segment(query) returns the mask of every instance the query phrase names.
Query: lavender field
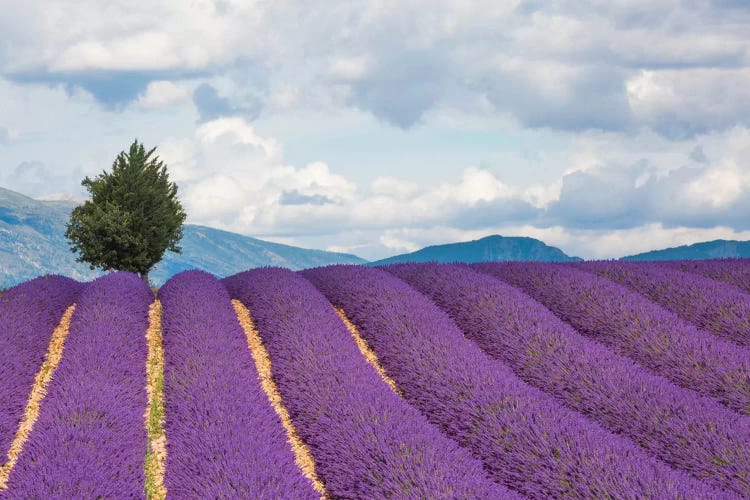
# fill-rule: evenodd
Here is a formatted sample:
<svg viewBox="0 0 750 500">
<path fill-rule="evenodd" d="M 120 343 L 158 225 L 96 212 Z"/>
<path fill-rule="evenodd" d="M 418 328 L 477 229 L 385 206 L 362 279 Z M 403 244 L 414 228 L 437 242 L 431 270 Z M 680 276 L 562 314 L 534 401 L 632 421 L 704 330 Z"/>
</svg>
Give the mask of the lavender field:
<svg viewBox="0 0 750 500">
<path fill-rule="evenodd" d="M 85 284 L 59 276 L 35 278 L 0 294 L 0 442 L 4 456 L 0 468 L 0 498 L 675 498 L 750 498 L 750 262 L 741 260 L 652 263 L 606 262 L 563 263 L 400 264 L 378 267 L 339 265 L 294 272 L 280 268 L 257 268 L 221 280 L 202 271 L 180 272 L 155 293 L 136 275 L 117 271 Z"/>
</svg>

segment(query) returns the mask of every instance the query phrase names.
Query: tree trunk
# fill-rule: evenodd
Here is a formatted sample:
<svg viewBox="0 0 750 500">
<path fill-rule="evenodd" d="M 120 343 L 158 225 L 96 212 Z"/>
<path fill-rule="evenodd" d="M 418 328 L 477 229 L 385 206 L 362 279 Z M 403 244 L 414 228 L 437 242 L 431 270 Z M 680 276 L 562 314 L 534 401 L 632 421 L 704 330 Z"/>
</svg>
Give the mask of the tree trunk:
<svg viewBox="0 0 750 500">
<path fill-rule="evenodd" d="M 145 272 L 140 274 L 141 277 L 148 286 L 149 283 L 148 276 L 148 272 Z"/>
</svg>

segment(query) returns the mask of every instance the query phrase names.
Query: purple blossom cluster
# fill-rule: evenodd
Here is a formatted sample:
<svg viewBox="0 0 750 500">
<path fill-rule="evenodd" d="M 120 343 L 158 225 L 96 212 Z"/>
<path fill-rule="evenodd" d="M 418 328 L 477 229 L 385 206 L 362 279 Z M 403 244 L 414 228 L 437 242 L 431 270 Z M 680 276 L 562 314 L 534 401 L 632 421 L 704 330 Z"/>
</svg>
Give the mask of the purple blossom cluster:
<svg viewBox="0 0 750 500">
<path fill-rule="evenodd" d="M 172 277 L 158 292 L 162 306 L 162 326 L 165 363 L 164 372 L 165 431 L 167 441 L 165 484 L 169 495 L 178 498 L 317 498 L 312 486 L 297 466 L 281 422 L 260 386 L 259 376 L 226 288 L 212 275 L 199 271 L 186 271 Z"/>
<path fill-rule="evenodd" d="M 318 474 L 331 498 L 519 498 L 516 494 L 489 480 L 480 462 L 430 424 L 421 414 L 393 392 L 359 351 L 351 334 L 325 298 L 303 277 L 286 269 L 264 268 L 242 273 L 223 280 L 230 294 L 248 307 L 271 360 L 272 376 L 297 432 L 310 449 Z"/>
<path fill-rule="evenodd" d="M 726 498 L 731 496 L 670 467 L 649 455 L 625 438 L 606 431 L 585 417 L 562 406 L 549 396 L 523 382 L 504 364 L 487 356 L 474 343 L 467 339 L 448 316 L 426 297 L 385 271 L 358 266 L 330 266 L 301 272 L 335 305 L 342 307 L 377 354 L 385 370 L 398 384 L 405 398 L 447 434 L 481 458 L 495 480 L 533 498 L 577 497 L 584 498 Z"/>
<path fill-rule="evenodd" d="M 5 455 L 9 448 L 22 417 L 37 373 L 42 365 L 54 329 L 58 325 L 65 310 L 74 303 L 84 284 L 59 275 L 51 275 L 31 280 L 9 289 L 0 295 L 0 454 Z"/>
<path fill-rule="evenodd" d="M 607 279 L 565 265 L 525 262 L 521 263 L 488 263 L 471 265 L 476 269 L 519 287 L 581 333 L 636 361 L 650 370 L 671 380 L 679 385 L 712 397 L 743 415 L 750 415 L 750 362 L 745 351 L 733 343 L 716 337 L 696 327 L 639 294 Z"/>
<path fill-rule="evenodd" d="M 731 284 L 737 287 L 747 293 L 750 293 L 750 259 L 712 259 L 708 260 L 662 261 L 661 264 L 671 266 L 677 269 L 701 275 Z"/>
<path fill-rule="evenodd" d="M 515 287 L 464 266 L 433 264 L 403 264 L 384 268 L 429 297 L 452 318 L 468 338 L 474 341 L 486 354 L 509 364 L 520 378 L 552 395 L 569 407 L 586 415 L 613 431 L 628 437 L 662 460 L 716 486 L 731 489 L 745 496 L 750 495 L 750 422 L 711 399 L 679 387 L 660 376 L 655 376 L 628 358 L 615 354 L 601 344 L 581 335 L 546 308 Z"/>
<path fill-rule="evenodd" d="M 734 286 L 703 276 L 651 262 L 619 262 L 597 261 L 572 264 L 576 267 L 593 273 L 621 284 L 643 295 L 688 321 L 709 332 L 737 343 L 743 346 L 750 346 L 750 296 Z"/>
<path fill-rule="evenodd" d="M 131 273 L 117 272 L 102 277 L 88 284 L 80 294 L 59 365 L 48 388 L 48 394 L 42 402 L 39 417 L 11 476 L 6 494 L 12 498 L 143 498 L 144 478 L 143 462 L 147 440 L 143 417 L 147 402 L 145 383 L 145 368 L 147 349 L 144 335 L 148 325 L 148 309 L 154 295 L 142 279 Z"/>
</svg>

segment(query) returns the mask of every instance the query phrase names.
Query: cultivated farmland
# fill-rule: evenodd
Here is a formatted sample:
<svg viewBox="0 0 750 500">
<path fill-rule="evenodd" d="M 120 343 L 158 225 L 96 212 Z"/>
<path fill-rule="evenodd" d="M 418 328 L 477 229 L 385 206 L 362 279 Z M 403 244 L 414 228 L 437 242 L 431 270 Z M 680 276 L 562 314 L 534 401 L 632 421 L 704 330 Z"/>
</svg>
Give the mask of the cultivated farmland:
<svg viewBox="0 0 750 500">
<path fill-rule="evenodd" d="M 750 489 L 750 262 L 730 261 L 643 263 L 570 263 L 401 264 L 376 268 L 344 264 L 295 272 L 279 268 L 254 269 L 221 280 L 201 271 L 186 271 L 171 278 L 156 294 L 136 275 L 116 271 L 86 284 L 59 276 L 40 277 L 0 294 L 0 445 L 5 456 L 0 465 L 0 498 L 749 498 Z"/>
</svg>

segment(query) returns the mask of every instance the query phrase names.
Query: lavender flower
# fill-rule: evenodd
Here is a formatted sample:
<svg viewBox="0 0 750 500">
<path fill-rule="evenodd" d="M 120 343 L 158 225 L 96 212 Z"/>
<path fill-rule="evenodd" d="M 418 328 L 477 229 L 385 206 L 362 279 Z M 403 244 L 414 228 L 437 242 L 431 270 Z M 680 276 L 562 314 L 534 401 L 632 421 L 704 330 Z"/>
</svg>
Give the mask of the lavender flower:
<svg viewBox="0 0 750 500">
<path fill-rule="evenodd" d="M 481 459 L 495 480 L 534 498 L 566 497 L 587 498 L 651 498 L 726 497 L 727 493 L 714 489 L 671 468 L 645 453 L 629 440 L 606 431 L 581 415 L 566 409 L 547 395 L 519 380 L 507 366 L 487 356 L 471 341 L 467 340 L 449 317 L 427 298 L 385 271 L 357 266 L 332 266 L 303 272 L 334 305 L 342 307 L 377 354 L 384 368 L 397 383 L 405 398 L 446 433 Z"/>
<path fill-rule="evenodd" d="M 46 352 L 54 329 L 59 323 L 64 312 L 76 299 L 84 285 L 72 279 L 57 275 L 35 278 L 12 288 L 0 295 L 0 451 L 3 457 L 9 448 L 23 415 L 36 374 L 44 361 Z"/>
<path fill-rule="evenodd" d="M 711 333 L 746 347 L 750 345 L 750 296 L 732 285 L 651 262 L 611 262 L 601 261 L 574 264 L 578 268 L 592 272 L 600 276 L 614 281 L 646 297 L 686 320 Z"/>
<path fill-rule="evenodd" d="M 429 297 L 454 320 L 466 336 L 492 357 L 508 363 L 520 378 L 550 394 L 570 408 L 581 412 L 613 431 L 626 436 L 669 464 L 718 487 L 733 489 L 744 495 L 750 495 L 750 422 L 711 399 L 679 387 L 662 377 L 654 375 L 628 358 L 617 355 L 602 345 L 578 333 L 542 305 L 514 287 L 464 266 L 446 265 L 405 265 L 388 266 L 384 268 Z"/>
<path fill-rule="evenodd" d="M 469 453 L 444 436 L 413 408 L 395 394 L 360 353 L 352 336 L 326 299 L 304 278 L 287 270 L 275 268 L 264 268 L 242 273 L 224 280 L 230 294 L 248 307 L 270 357 L 274 381 L 300 436 L 309 447 L 316 462 L 317 471 L 330 495 L 335 498 L 519 498 L 516 494 L 488 480 L 480 462 L 471 457 Z"/>
<path fill-rule="evenodd" d="M 713 279 L 731 284 L 742 290 L 746 293 L 750 293 L 750 259 L 733 259 L 722 259 L 679 261 L 661 261 L 660 265 L 669 266 L 684 271 L 702 275 Z"/>
<path fill-rule="evenodd" d="M 255 365 L 225 287 L 212 275 L 199 271 L 186 271 L 172 277 L 158 292 L 163 308 L 162 323 L 165 364 L 164 381 L 165 431 L 167 446 L 165 483 L 169 496 L 197 498 L 317 498 L 312 486 L 296 465 L 282 425 L 261 387 Z"/>
<path fill-rule="evenodd" d="M 750 361 L 746 352 L 732 343 L 709 334 L 627 288 L 595 275 L 559 264 L 523 263 L 491 263 L 474 265 L 472 267 L 519 287 L 581 333 L 636 361 L 653 372 L 666 377 L 681 386 L 711 397 L 744 415 L 750 415 Z"/>
<path fill-rule="evenodd" d="M 153 298 L 151 290 L 137 275 L 119 272 L 101 277 L 86 286 L 80 296 L 71 323 L 62 358 L 50 384 L 37 421 L 9 481 L 8 496 L 12 498 L 48 498 L 143 497 L 144 478 L 143 461 L 147 439 L 143 416 L 147 401 L 145 385 L 145 368 L 147 349 L 144 336 L 148 323 L 148 308 Z"/>
</svg>

